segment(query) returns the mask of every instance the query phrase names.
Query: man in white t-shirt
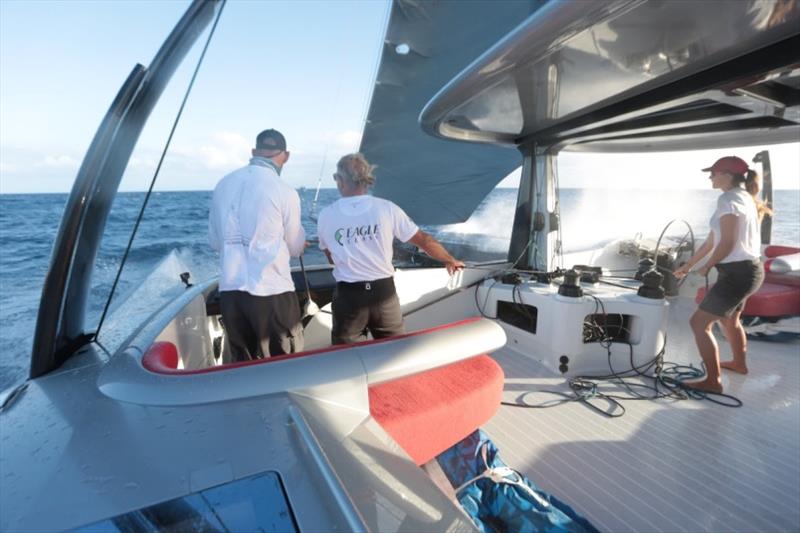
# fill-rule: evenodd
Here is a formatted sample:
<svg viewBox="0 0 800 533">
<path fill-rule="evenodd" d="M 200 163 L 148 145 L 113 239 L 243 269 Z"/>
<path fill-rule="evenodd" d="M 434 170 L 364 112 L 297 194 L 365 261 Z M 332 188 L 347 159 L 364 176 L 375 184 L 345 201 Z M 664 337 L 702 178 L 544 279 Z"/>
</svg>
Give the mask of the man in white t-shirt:
<svg viewBox="0 0 800 533">
<path fill-rule="evenodd" d="M 299 194 L 289 185 L 280 179 L 281 170 L 289 158 L 284 135 L 270 128 L 259 134 L 248 165 L 225 176 L 215 187 L 209 218 L 209 238 L 212 248 L 219 252 L 221 269 L 219 284 L 221 313 L 234 363 L 302 350 L 303 338 L 299 305 L 290 269 L 290 256 L 299 256 L 305 247 L 305 233 L 301 224 Z"/>
<path fill-rule="evenodd" d="M 393 239 L 412 243 L 445 265 L 450 275 L 465 265 L 450 255 L 438 241 L 418 228 L 402 209 L 390 201 L 366 194 L 376 179 L 372 176 L 373 168 L 360 153 L 343 156 L 339 162 L 334 176 L 341 198 L 321 211 L 318 221 L 318 232 L 320 247 L 334 266 L 333 273 L 337 283 L 333 304 L 332 344 L 348 344 L 365 340 L 367 331 L 376 339 L 404 333 L 403 319 L 393 280 L 394 270 L 392 263 Z"/>
</svg>

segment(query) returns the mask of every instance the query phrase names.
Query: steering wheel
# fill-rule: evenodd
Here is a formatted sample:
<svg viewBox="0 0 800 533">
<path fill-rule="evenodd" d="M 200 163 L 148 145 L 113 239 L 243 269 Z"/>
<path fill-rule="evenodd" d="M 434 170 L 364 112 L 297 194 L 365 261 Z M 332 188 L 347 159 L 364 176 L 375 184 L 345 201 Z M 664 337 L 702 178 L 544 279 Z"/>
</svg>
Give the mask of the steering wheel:
<svg viewBox="0 0 800 533">
<path fill-rule="evenodd" d="M 694 254 L 696 244 L 693 230 L 690 224 L 686 220 L 680 219 L 672 219 L 663 229 L 657 241 L 654 253 L 654 269 L 659 271 L 658 262 L 658 254 L 661 241 L 669 227 L 676 222 L 682 222 L 688 229 L 687 233 L 681 238 L 676 248 L 679 252 L 689 236 L 691 245 L 690 256 Z M 677 281 L 676 285 L 679 289 L 688 277 L 687 276 Z M 662 270 L 666 270 L 671 273 L 672 271 L 667 270 L 665 267 L 661 267 Z"/>
</svg>

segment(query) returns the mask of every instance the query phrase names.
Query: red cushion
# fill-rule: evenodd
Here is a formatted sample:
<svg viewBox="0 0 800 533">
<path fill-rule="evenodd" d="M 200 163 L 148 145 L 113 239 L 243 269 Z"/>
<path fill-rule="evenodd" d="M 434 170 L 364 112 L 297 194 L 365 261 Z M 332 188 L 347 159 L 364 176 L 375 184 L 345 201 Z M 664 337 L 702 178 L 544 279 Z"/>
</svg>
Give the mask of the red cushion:
<svg viewBox="0 0 800 533">
<path fill-rule="evenodd" d="M 783 274 L 800 271 L 800 252 L 797 253 L 789 254 L 767 259 L 764 263 L 764 268 L 767 273 Z"/>
<path fill-rule="evenodd" d="M 796 315 L 800 314 L 800 287 L 765 282 L 757 292 L 749 297 L 744 307 L 743 314 L 748 316 L 775 317 Z M 696 302 L 701 302 L 706 292 L 706 288 L 700 288 L 697 293 Z"/>
<path fill-rule="evenodd" d="M 769 258 L 798 253 L 800 253 L 800 248 L 788 246 L 774 245 L 768 245 L 764 250 L 764 256 Z"/>
<path fill-rule="evenodd" d="M 424 464 L 463 439 L 491 418 L 499 408 L 503 389 L 504 375 L 499 365 L 486 354 L 414 375 L 369 387 L 370 413 L 419 466 Z"/>
<path fill-rule="evenodd" d="M 152 372 L 163 373 L 168 373 L 178 368 L 178 354 L 176 346 L 170 342 L 159 341 L 152 344 L 145 354 L 142 360 L 143 366 Z"/>
<path fill-rule="evenodd" d="M 786 274 L 782 274 L 766 273 L 765 278 L 765 282 L 781 285 L 800 286 L 800 275 Z"/>
</svg>

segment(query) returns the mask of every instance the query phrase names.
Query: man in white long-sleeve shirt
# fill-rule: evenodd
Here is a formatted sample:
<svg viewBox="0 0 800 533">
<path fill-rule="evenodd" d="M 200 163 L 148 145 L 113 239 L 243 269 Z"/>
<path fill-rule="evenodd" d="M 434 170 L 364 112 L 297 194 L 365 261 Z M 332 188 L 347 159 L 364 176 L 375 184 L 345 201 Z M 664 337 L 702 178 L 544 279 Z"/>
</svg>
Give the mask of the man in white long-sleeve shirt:
<svg viewBox="0 0 800 533">
<path fill-rule="evenodd" d="M 289 157 L 284 136 L 271 128 L 259 134 L 248 165 L 225 176 L 215 187 L 209 219 L 209 238 L 212 248 L 220 253 L 221 273 L 219 283 L 221 312 L 228 339 L 233 361 L 243 361 L 299 351 L 303 348 L 303 336 L 299 305 L 290 269 L 290 256 L 299 256 L 305 247 L 305 233 L 301 224 L 299 194 L 279 176 Z"/>
</svg>

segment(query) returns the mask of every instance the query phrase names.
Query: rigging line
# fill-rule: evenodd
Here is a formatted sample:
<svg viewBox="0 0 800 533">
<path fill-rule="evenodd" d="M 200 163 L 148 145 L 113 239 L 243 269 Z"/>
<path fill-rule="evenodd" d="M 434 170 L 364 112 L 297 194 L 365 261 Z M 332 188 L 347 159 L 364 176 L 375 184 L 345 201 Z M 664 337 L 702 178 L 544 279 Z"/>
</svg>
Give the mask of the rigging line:
<svg viewBox="0 0 800 533">
<path fill-rule="evenodd" d="M 597 281 L 600 283 L 625 289 L 629 290 L 638 291 L 639 287 L 632 287 L 608 281 L 601 278 Z"/>
<path fill-rule="evenodd" d="M 476 288 L 475 293 L 477 299 L 477 290 L 481 284 L 493 278 L 492 276 L 486 276 L 488 277 L 481 278 L 467 285 L 459 287 L 448 292 L 440 297 L 435 299 L 412 310 L 407 313 L 403 314 L 404 318 L 419 311 L 423 310 L 433 305 L 441 302 L 450 297 L 461 293 L 474 287 Z M 481 315 L 487 318 L 497 318 L 495 317 L 490 317 L 481 312 Z M 487 299 L 488 297 L 488 291 L 487 293 Z M 479 312 L 480 308 L 478 308 Z"/>
<path fill-rule="evenodd" d="M 220 7 L 200 56 L 173 124 L 141 207 L 113 283 L 94 335 L 94 339 L 98 338 L 100 332 L 108 311 L 134 240 L 153 189 L 171 142 L 196 79 L 227 0 L 223 0 Z"/>
<path fill-rule="evenodd" d="M 381 40 L 380 51 L 376 56 L 372 71 L 372 75 L 368 80 L 368 84 L 365 92 L 367 105 L 365 107 L 360 121 L 362 132 L 365 130 L 374 93 L 377 82 L 377 78 L 382 58 L 387 49 L 387 33 L 391 17 L 392 8 L 394 4 L 393 2 L 387 2 L 387 6 L 385 12 L 380 34 Z"/>
<path fill-rule="evenodd" d="M 534 159 L 532 183 L 532 192 L 533 196 L 531 204 L 532 206 L 532 225 L 535 225 L 535 213 L 539 210 L 540 194 L 538 178 L 538 174 L 536 166 L 539 163 Z M 538 268 L 537 260 L 538 258 L 538 247 L 534 243 L 532 260 L 527 261 L 534 269 Z M 534 239 L 538 240 L 540 232 L 539 230 L 534 230 L 531 235 L 531 239 Z M 534 158 L 536 158 L 536 148 L 534 148 Z M 543 266 L 546 270 L 547 265 Z"/>
<path fill-rule="evenodd" d="M 538 248 L 534 241 L 536 240 L 538 233 L 537 231 L 531 231 L 529 234 L 528 240 L 522 251 L 516 259 L 511 265 L 511 270 L 518 270 L 518 264 L 531 246 L 533 245 L 534 259 L 533 267 L 535 272 L 536 267 L 535 263 L 536 253 L 538 252 Z M 531 213 L 534 214 L 536 207 L 536 201 L 535 197 L 536 193 L 536 182 L 534 178 L 532 183 L 533 191 L 533 198 L 531 198 Z M 532 262 L 528 261 L 529 265 Z"/>
<path fill-rule="evenodd" d="M 558 263 L 557 268 L 564 268 L 564 259 L 562 235 L 562 223 L 560 211 L 560 188 L 558 166 L 556 161 L 553 161 L 552 168 L 554 191 L 554 212 L 558 226 L 556 233 L 556 242 L 554 252 L 554 257 L 557 257 Z"/>
<path fill-rule="evenodd" d="M 533 243 L 535 238 L 535 233 L 532 233 L 529 238 L 526 245 L 515 261 L 511 265 L 511 270 L 520 271 L 517 267 L 518 264 L 528 249 Z M 534 250 L 536 249 L 536 245 L 534 243 Z"/>
<path fill-rule="evenodd" d="M 309 217 L 313 222 L 317 223 L 316 211 L 323 177 L 323 173 L 326 165 L 330 147 L 331 139 L 329 138 L 326 142 L 318 177 L 318 180 L 314 197 L 312 202 L 311 213 Z M 332 102 L 337 103 L 341 95 L 342 81 L 342 76 L 337 76 L 337 83 L 336 88 Z M 329 126 L 331 125 L 330 122 L 337 123 L 340 115 L 341 106 L 334 106 L 337 112 L 335 118 L 332 113 L 328 115 L 330 119 Z M 344 62 L 348 54 L 339 54 L 340 59 L 339 63 L 340 67 Z M 342 69 L 337 68 L 337 72 Z M 329 108 L 333 108 L 332 104 Z"/>
</svg>

